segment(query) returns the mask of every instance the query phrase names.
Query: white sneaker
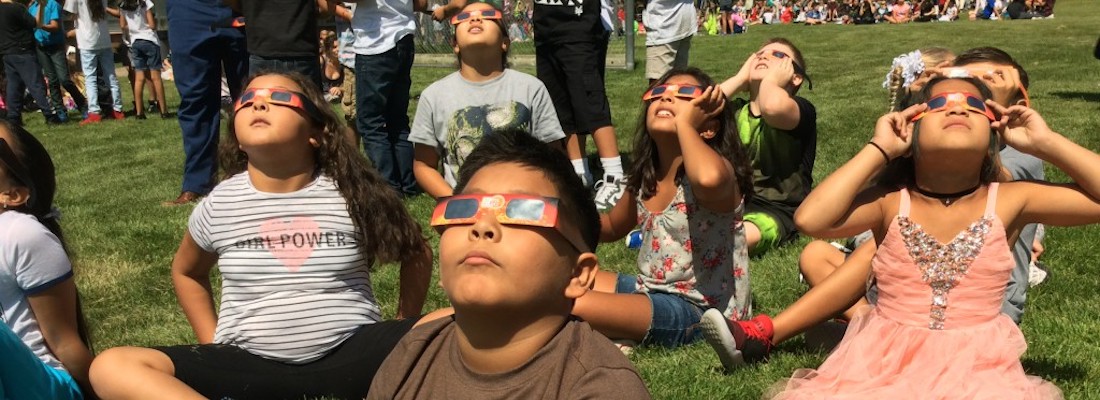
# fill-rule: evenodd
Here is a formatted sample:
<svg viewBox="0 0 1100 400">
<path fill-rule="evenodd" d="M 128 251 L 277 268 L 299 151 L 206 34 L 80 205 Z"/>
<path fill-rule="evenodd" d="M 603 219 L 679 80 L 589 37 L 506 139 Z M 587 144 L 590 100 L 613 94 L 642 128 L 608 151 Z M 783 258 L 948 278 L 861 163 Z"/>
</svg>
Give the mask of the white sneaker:
<svg viewBox="0 0 1100 400">
<path fill-rule="evenodd" d="M 637 346 L 638 343 L 632 340 L 621 339 L 619 340 L 612 340 L 613 344 L 623 353 L 623 355 L 628 357 L 632 354 L 633 348 Z"/>
<path fill-rule="evenodd" d="M 1028 276 L 1029 287 L 1033 287 L 1038 285 L 1045 281 L 1048 276 L 1048 272 L 1038 263 L 1034 262 L 1029 265 L 1029 278 Z"/>
<path fill-rule="evenodd" d="M 602 212 L 609 210 L 615 206 L 625 192 L 626 186 L 625 178 L 621 176 L 605 175 L 604 179 L 596 182 L 594 187 L 595 193 L 594 200 L 597 210 Z"/>
<path fill-rule="evenodd" d="M 727 371 L 731 371 L 740 367 L 746 365 L 742 352 L 737 349 L 737 343 L 730 330 L 727 320 L 719 310 L 711 308 L 707 310 L 701 317 L 699 325 L 703 332 L 704 338 L 717 354 L 721 363 Z"/>
</svg>

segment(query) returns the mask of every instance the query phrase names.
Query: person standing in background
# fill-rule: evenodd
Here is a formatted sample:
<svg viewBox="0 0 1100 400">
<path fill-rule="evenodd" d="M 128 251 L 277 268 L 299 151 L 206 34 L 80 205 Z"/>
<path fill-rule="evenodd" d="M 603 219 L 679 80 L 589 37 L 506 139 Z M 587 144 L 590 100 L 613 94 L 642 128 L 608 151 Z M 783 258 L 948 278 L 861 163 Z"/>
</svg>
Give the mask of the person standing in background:
<svg viewBox="0 0 1100 400">
<path fill-rule="evenodd" d="M 32 96 L 42 111 L 47 123 L 59 123 L 46 97 L 46 91 L 41 69 L 34 53 L 35 45 L 33 33 L 36 26 L 35 19 L 30 16 L 26 8 L 21 3 L 15 3 L 10 0 L 1 0 L 0 5 L 0 53 L 7 80 L 6 90 L 7 120 L 16 126 L 22 126 L 22 111 L 25 90 L 29 89 Z"/>
<path fill-rule="evenodd" d="M 60 14 L 61 7 L 56 0 L 33 0 L 29 5 L 28 12 L 35 17 L 38 28 L 33 35 L 37 41 L 36 56 L 46 78 L 49 98 L 56 115 L 61 122 L 67 122 L 68 118 L 63 101 L 62 88 L 69 93 L 81 114 L 85 114 L 87 110 L 87 100 L 74 83 L 71 78 L 66 57 L 65 29 Z"/>
<path fill-rule="evenodd" d="M 243 31 L 232 27 L 234 19 L 233 11 L 219 0 L 172 0 L 167 3 L 167 14 L 170 21 L 168 32 L 175 82 L 180 95 L 180 105 L 177 114 L 182 133 L 185 157 L 182 187 L 178 198 L 162 204 L 169 206 L 193 203 L 212 189 L 215 181 L 220 118 L 221 79 L 224 72 L 232 98 L 240 95 L 240 84 L 248 73 L 248 55 Z"/>
</svg>

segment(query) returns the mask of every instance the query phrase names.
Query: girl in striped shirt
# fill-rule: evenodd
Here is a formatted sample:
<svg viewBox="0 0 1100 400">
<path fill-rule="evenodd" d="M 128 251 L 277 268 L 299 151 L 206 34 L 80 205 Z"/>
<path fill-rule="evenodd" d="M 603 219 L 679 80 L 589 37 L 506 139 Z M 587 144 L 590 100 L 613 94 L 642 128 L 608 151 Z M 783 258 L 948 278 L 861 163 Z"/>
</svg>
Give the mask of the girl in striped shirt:
<svg viewBox="0 0 1100 400">
<path fill-rule="evenodd" d="M 364 398 L 375 370 L 420 314 L 431 273 L 431 255 L 417 223 L 410 217 L 397 195 L 361 155 L 348 128 L 324 101 L 320 89 L 298 74 L 262 73 L 252 78 L 235 106 L 229 134 L 222 150 L 222 166 L 227 176 L 194 210 L 172 266 L 172 278 L 179 300 L 200 344 L 152 348 L 117 348 L 106 351 L 91 371 L 95 390 L 102 398 L 296 398 L 309 397 Z M 384 322 L 370 283 L 371 266 L 377 262 L 401 262 L 398 320 Z M 216 313 L 209 274 L 217 262 L 222 281 L 220 308 Z"/>
</svg>

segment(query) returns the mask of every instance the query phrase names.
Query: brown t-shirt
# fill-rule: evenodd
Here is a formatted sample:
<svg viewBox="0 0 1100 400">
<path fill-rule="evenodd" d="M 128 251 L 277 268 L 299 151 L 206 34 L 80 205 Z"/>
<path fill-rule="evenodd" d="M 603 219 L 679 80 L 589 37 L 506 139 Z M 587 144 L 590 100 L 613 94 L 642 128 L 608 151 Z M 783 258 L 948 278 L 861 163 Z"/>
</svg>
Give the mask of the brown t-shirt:
<svg viewBox="0 0 1100 400">
<path fill-rule="evenodd" d="M 525 363 L 510 371 L 494 374 L 481 374 L 470 369 L 461 359 L 456 334 L 458 327 L 450 317 L 419 326 L 407 334 L 385 360 L 373 380 L 368 399 L 526 399 L 650 399 L 649 395 L 640 377 L 629 361 L 607 338 L 594 331 L 586 322 L 571 319 L 554 338 Z"/>
</svg>

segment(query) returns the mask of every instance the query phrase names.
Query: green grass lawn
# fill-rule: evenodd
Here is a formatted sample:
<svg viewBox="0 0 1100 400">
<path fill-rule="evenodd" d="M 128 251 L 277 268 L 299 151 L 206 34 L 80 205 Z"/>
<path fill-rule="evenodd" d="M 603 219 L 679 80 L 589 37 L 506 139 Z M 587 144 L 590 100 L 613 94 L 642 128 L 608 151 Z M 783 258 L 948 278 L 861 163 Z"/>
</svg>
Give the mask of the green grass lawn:
<svg viewBox="0 0 1100 400">
<path fill-rule="evenodd" d="M 192 207 L 162 208 L 159 202 L 175 197 L 179 190 L 183 156 L 178 124 L 173 120 L 127 120 L 80 128 L 75 124 L 45 128 L 40 117 L 27 115 L 30 130 L 42 137 L 58 165 L 60 190 L 57 201 L 75 261 L 85 307 L 98 350 L 121 345 L 162 345 L 194 342 L 193 335 L 175 300 L 169 276 L 170 263 Z M 818 106 L 819 144 L 815 178 L 818 182 L 856 152 L 870 136 L 874 121 L 887 107 L 887 92 L 880 87 L 893 56 L 921 47 L 939 45 L 958 51 L 977 46 L 996 46 L 1011 52 L 1031 74 L 1031 99 L 1055 130 L 1093 150 L 1100 149 L 1100 61 L 1092 58 L 1092 47 L 1100 33 L 1096 19 L 1100 6 L 1095 0 L 1061 0 L 1055 19 L 1028 21 L 970 21 L 893 26 L 753 26 L 747 34 L 731 37 L 695 37 L 691 61 L 720 80 L 736 72 L 745 58 L 770 36 L 785 36 L 801 47 L 816 89 L 799 93 Z M 1053 269 L 1049 282 L 1032 290 L 1023 330 L 1030 346 L 1022 361 L 1029 372 L 1055 382 L 1071 398 L 1100 398 L 1100 269 L 1094 252 L 1100 235 L 1099 227 L 1050 228 L 1044 260 Z M 640 348 L 631 356 L 656 398 L 693 399 L 757 398 L 766 388 L 800 368 L 817 367 L 826 355 L 809 350 L 799 337 L 779 347 L 770 362 L 724 375 L 709 347 L 702 343 L 676 350 Z M 802 242 L 751 262 L 756 311 L 775 314 L 806 290 L 797 280 L 797 257 Z M 623 151 L 629 153 L 645 84 L 643 59 L 635 71 L 608 70 L 607 87 Z M 397 268 L 383 266 L 374 277 L 376 293 L 388 316 L 395 312 Z M 632 272 L 636 255 L 619 242 L 602 246 L 598 252 L 605 268 Z M 418 68 L 414 70 L 414 98 L 426 85 L 452 71 L 446 68 Z M 424 196 L 406 202 L 415 217 L 426 223 L 434 201 Z M 448 305 L 438 286 L 432 284 L 426 311 Z M 1052 181 L 1065 181 L 1065 175 L 1048 167 L 1047 176 Z M 172 86 L 170 104 L 179 102 Z M 438 236 L 426 230 L 434 244 Z"/>
</svg>

